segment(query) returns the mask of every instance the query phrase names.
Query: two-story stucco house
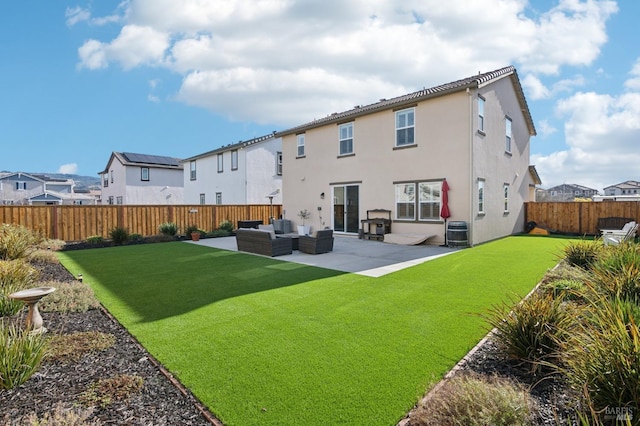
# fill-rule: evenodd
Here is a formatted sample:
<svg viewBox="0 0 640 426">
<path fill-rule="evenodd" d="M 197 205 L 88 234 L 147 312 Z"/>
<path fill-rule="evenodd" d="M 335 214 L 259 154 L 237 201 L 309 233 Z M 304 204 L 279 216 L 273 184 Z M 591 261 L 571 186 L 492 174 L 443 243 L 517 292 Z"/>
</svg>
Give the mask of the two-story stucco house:
<svg viewBox="0 0 640 426">
<path fill-rule="evenodd" d="M 464 222 L 468 225 L 468 242 L 473 245 L 524 230 L 524 202 L 534 199 L 535 185 L 540 183 L 534 168 L 529 165 L 529 140 L 536 132 L 516 70 L 510 66 L 504 68 L 338 113 L 277 133 L 282 138 L 284 163 L 283 204 L 287 218 L 299 223 L 295 213 L 305 209 L 313 213 L 307 223 L 315 228 L 332 227 L 336 233 L 357 234 L 369 209 L 391 210 L 391 233 L 433 235 L 429 243 L 443 243 L 446 235 L 445 222 L 441 217 L 443 180 L 448 182 L 449 221 Z"/>
<path fill-rule="evenodd" d="M 232 144 L 188 158 L 183 160 L 184 168 L 184 178 L 185 200 L 186 204 L 270 204 L 282 204 L 282 170 L 282 139 L 270 134 L 253 139 Z"/>
<path fill-rule="evenodd" d="M 604 194 L 608 196 L 621 195 L 627 195 L 634 196 L 640 194 L 640 182 L 632 180 L 628 180 L 623 182 L 608 186 L 604 188 Z"/>
<path fill-rule="evenodd" d="M 577 184 L 562 184 L 547 189 L 544 193 L 539 195 L 539 201 L 558 202 L 573 201 L 577 198 L 592 198 L 593 196 L 598 195 L 598 190 Z"/>
<path fill-rule="evenodd" d="M 121 152 L 112 152 L 104 170 L 98 173 L 101 177 L 102 185 L 102 204 L 145 204 L 149 205 L 168 204 L 183 204 L 184 197 L 183 180 L 183 167 L 178 158 L 163 156 Z"/>
<path fill-rule="evenodd" d="M 95 204 L 95 198 L 84 194 L 74 192 L 75 182 L 71 179 L 58 179 L 43 175 L 39 175 L 19 172 L 17 173 L 7 173 L 0 176 L 0 204 L 10 205 L 13 204 L 44 205 L 69 204 L 82 205 Z"/>
</svg>

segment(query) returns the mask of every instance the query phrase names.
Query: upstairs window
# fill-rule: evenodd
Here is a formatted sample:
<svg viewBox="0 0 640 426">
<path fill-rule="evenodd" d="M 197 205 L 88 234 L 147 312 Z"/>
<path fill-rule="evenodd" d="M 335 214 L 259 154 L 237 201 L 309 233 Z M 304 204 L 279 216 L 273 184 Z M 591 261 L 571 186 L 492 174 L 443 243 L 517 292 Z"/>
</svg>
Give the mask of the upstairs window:
<svg viewBox="0 0 640 426">
<path fill-rule="evenodd" d="M 149 168 L 147 167 L 142 167 L 141 170 L 141 180 L 144 181 L 149 181 Z"/>
<path fill-rule="evenodd" d="M 224 154 L 221 153 L 217 154 L 217 171 L 218 173 L 222 173 L 223 171 L 223 155 Z"/>
<path fill-rule="evenodd" d="M 415 117 L 415 108 L 405 109 L 407 110 L 396 111 L 396 147 L 411 145 L 415 143 L 414 135 Z"/>
<path fill-rule="evenodd" d="M 103 187 L 105 187 L 105 188 L 109 186 L 108 174 L 104 173 L 106 174 L 103 174 Z"/>
<path fill-rule="evenodd" d="M 506 117 L 505 120 L 506 137 L 505 142 L 505 150 L 507 153 L 511 153 L 512 131 L 512 120 L 508 117 Z"/>
<path fill-rule="evenodd" d="M 348 123 L 340 126 L 339 129 L 339 154 L 342 155 L 353 154 L 353 123 Z"/>
<path fill-rule="evenodd" d="M 282 174 L 282 152 L 277 152 L 276 155 L 276 174 L 279 176 L 283 175 Z"/>
<path fill-rule="evenodd" d="M 204 205 L 205 203 L 205 195 L 204 193 L 200 193 L 199 197 L 200 199 L 200 205 Z"/>
<path fill-rule="evenodd" d="M 297 137 L 297 157 L 304 157 L 305 155 L 305 134 L 298 134 Z"/>
<path fill-rule="evenodd" d="M 217 205 L 221 205 L 222 203 L 222 194 L 221 192 L 217 192 L 216 195 L 216 203 Z"/>
<path fill-rule="evenodd" d="M 485 130 L 484 125 L 484 114 L 485 100 L 482 96 L 478 96 L 478 130 L 483 133 L 484 133 Z"/>
<path fill-rule="evenodd" d="M 26 182 L 18 181 L 16 183 L 16 190 L 20 191 L 28 189 L 27 188 L 27 184 Z"/>
<path fill-rule="evenodd" d="M 112 169 L 110 172 L 110 182 L 113 183 L 114 183 L 114 172 Z"/>
<path fill-rule="evenodd" d="M 190 180 L 196 180 L 196 161 L 194 160 L 190 162 Z"/>
<path fill-rule="evenodd" d="M 231 153 L 231 170 L 237 170 L 238 168 L 238 150 L 232 150 Z"/>
</svg>

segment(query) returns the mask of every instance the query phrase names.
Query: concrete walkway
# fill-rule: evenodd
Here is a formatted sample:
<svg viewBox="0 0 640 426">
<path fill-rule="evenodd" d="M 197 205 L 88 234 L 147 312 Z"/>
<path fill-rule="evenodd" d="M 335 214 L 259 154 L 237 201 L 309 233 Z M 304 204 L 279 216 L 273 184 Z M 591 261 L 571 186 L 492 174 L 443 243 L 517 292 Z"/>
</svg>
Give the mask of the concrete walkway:
<svg viewBox="0 0 640 426">
<path fill-rule="evenodd" d="M 400 245 L 368 240 L 361 240 L 355 237 L 336 235 L 334 241 L 334 250 L 329 253 L 314 255 L 303 253 L 296 250 L 290 255 L 276 256 L 275 259 L 341 271 L 355 273 L 367 276 L 378 277 L 452 253 L 460 249 L 451 248 L 434 245 Z M 188 243 L 203 245 L 220 249 L 237 251 L 235 237 L 225 237 L 203 239 L 197 242 L 187 241 Z"/>
</svg>

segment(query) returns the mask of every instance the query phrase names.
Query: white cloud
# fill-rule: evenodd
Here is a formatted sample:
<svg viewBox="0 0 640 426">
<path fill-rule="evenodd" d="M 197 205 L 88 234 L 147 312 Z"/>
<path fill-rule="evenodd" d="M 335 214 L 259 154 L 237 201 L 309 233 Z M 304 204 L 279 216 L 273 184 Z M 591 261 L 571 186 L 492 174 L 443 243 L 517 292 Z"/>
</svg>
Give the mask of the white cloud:
<svg viewBox="0 0 640 426">
<path fill-rule="evenodd" d="M 618 96 L 614 96 L 590 92 L 576 94 L 559 102 L 557 106 L 557 113 L 566 118 L 564 132 L 568 149 L 547 155 L 533 155 L 532 160 L 541 176 L 545 187 L 561 183 L 577 183 L 600 190 L 609 185 L 631 179 L 638 180 L 638 164 L 640 164 L 640 152 L 637 148 L 640 137 L 640 93 L 626 93 Z"/>
<path fill-rule="evenodd" d="M 630 73 L 631 77 L 625 82 L 625 87 L 631 90 L 640 91 L 640 59 L 637 59 Z"/>
<path fill-rule="evenodd" d="M 79 22 L 88 21 L 91 16 L 89 9 L 84 9 L 79 6 L 72 8 L 67 7 L 65 13 L 65 17 L 67 18 L 66 22 L 67 26 L 73 26 Z"/>
<path fill-rule="evenodd" d="M 525 81 L 533 99 L 547 97 L 565 89 L 553 82 L 542 83 L 538 74 L 556 74 L 561 66 L 591 64 L 606 41 L 605 22 L 618 9 L 613 1 L 563 0 L 553 9 L 539 13 L 531 10 L 526 0 L 407 0 L 400 4 L 383 0 L 353 0 L 349 2 L 334 0 L 296 2 L 289 0 L 231 0 L 222 2 L 203 0 L 131 0 L 122 4 L 119 13 L 125 23 L 117 37 L 109 41 L 88 40 L 79 50 L 80 66 L 89 69 L 103 68 L 114 62 L 127 69 L 143 66 L 166 67 L 184 78 L 176 98 L 186 103 L 205 107 L 236 120 L 267 122 L 282 125 L 293 125 L 343 108 L 401 94 L 518 62 L 527 74 Z"/>
<path fill-rule="evenodd" d="M 78 165 L 75 163 L 71 163 L 67 164 L 64 164 L 60 166 L 57 172 L 57 173 L 68 174 L 76 174 L 78 170 Z"/>
<path fill-rule="evenodd" d="M 548 120 L 544 119 L 538 122 L 536 126 L 538 132 L 537 132 L 540 137 L 545 138 L 557 132 L 558 129 L 551 125 Z"/>
</svg>

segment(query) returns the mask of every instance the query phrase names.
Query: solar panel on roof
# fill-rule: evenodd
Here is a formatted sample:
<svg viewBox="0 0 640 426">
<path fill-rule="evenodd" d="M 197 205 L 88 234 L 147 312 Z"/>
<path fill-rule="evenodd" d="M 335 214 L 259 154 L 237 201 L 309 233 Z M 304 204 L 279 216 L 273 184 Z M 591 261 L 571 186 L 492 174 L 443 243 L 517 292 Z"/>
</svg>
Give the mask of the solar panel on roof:
<svg viewBox="0 0 640 426">
<path fill-rule="evenodd" d="M 152 164 L 172 166 L 178 167 L 179 163 L 177 159 L 171 157 L 152 155 L 132 153 L 121 153 L 128 161 L 135 163 Z"/>
</svg>

